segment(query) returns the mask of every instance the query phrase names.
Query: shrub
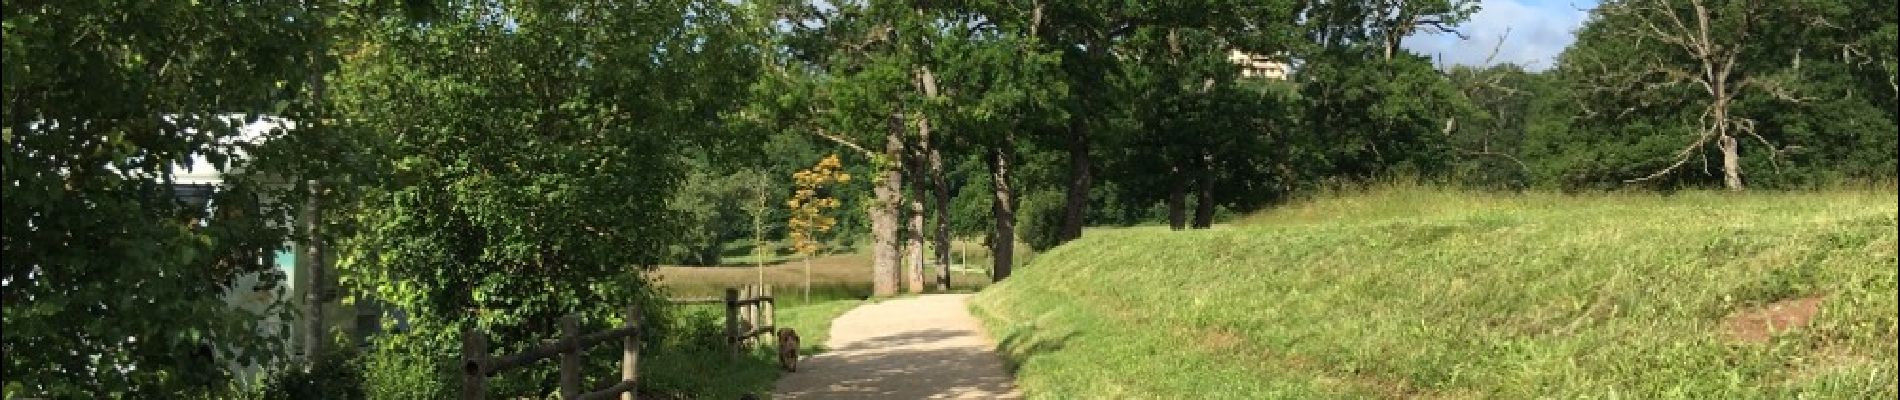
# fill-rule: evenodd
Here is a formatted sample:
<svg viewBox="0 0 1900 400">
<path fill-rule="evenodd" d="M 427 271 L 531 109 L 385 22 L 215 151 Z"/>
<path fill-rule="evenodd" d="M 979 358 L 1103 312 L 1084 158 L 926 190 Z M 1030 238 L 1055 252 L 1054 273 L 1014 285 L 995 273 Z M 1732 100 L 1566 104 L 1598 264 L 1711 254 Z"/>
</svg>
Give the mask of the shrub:
<svg viewBox="0 0 1900 400">
<path fill-rule="evenodd" d="M 245 382 L 235 381 L 221 392 L 207 393 L 201 397 L 220 399 L 292 400 L 319 399 L 357 400 L 365 398 L 362 357 L 355 347 L 346 345 L 347 340 L 332 340 L 331 351 L 311 362 L 298 361 L 281 363 L 271 367 L 254 381 Z"/>
<path fill-rule="evenodd" d="M 460 349 L 453 337 L 446 338 L 425 336 L 418 331 L 383 335 L 373 339 L 374 347 L 365 354 L 362 361 L 363 375 L 362 389 L 366 399 L 428 399 L 453 397 L 456 393 L 454 385 L 456 374 L 453 355 L 460 354 Z"/>
<path fill-rule="evenodd" d="M 308 364 L 299 363 L 269 376 L 263 386 L 262 398 L 277 400 L 331 399 L 344 400 L 365 399 L 363 366 L 359 352 L 352 346 L 334 346 L 335 351 L 328 353 Z"/>
<path fill-rule="evenodd" d="M 1046 250 L 1060 243 L 1060 231 L 1063 218 L 1064 197 L 1062 193 L 1055 191 L 1035 191 L 1028 194 L 1022 199 L 1018 219 L 1018 232 L 1021 240 L 1037 251 Z"/>
</svg>

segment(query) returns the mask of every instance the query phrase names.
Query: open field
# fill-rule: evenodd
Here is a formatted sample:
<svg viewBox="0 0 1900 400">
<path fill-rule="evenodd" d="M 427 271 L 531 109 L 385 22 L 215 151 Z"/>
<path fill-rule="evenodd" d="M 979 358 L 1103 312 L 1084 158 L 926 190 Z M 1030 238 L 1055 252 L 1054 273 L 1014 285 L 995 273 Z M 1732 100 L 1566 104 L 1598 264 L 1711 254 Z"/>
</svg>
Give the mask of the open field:
<svg viewBox="0 0 1900 400">
<path fill-rule="evenodd" d="M 674 297 L 719 296 L 723 288 L 756 283 L 762 278 L 789 305 L 804 304 L 801 291 L 805 277 L 805 262 L 799 259 L 781 259 L 764 265 L 762 269 L 752 265 L 738 264 L 719 266 L 666 266 L 656 269 L 651 276 Z M 852 253 L 827 255 L 813 258 L 810 262 L 813 291 L 811 301 L 816 302 L 839 299 L 861 299 L 869 297 L 871 290 L 872 265 L 870 251 L 866 249 Z M 952 265 L 952 291 L 974 291 L 986 286 L 990 280 L 987 274 L 987 253 L 974 254 L 976 246 L 958 241 L 955 245 L 973 247 L 961 253 L 980 257 L 981 264 L 960 263 Z M 935 269 L 927 267 L 925 275 L 934 285 Z"/>
<path fill-rule="evenodd" d="M 1010 279 L 978 294 L 973 306 L 1017 368 L 1020 385 L 1031 398 L 1788 398 L 1892 398 L 1896 396 L 1896 191 L 1888 187 L 1874 190 L 1784 193 L 1566 196 L 1553 194 L 1489 195 L 1425 188 L 1390 188 L 1299 203 L 1208 230 L 1175 232 L 1160 228 L 1092 230 L 1084 238 L 1045 253 Z"/>
</svg>

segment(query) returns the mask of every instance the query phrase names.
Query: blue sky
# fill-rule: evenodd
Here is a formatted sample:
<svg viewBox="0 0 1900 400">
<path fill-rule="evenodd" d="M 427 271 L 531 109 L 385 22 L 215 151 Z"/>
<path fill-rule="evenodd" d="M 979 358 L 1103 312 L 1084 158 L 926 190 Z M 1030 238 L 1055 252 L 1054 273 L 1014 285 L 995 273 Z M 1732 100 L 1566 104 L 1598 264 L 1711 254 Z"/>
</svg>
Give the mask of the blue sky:
<svg viewBox="0 0 1900 400">
<path fill-rule="evenodd" d="M 1450 34 L 1413 36 L 1405 41 L 1404 47 L 1433 58 L 1443 65 L 1481 65 L 1503 34 L 1509 32 L 1492 63 L 1517 63 L 1533 70 L 1541 70 L 1549 68 L 1558 54 L 1574 40 L 1574 30 L 1584 21 L 1588 9 L 1595 7 L 1599 0 L 1482 0 L 1481 10 L 1458 29 L 1470 39 L 1462 40 Z"/>
</svg>

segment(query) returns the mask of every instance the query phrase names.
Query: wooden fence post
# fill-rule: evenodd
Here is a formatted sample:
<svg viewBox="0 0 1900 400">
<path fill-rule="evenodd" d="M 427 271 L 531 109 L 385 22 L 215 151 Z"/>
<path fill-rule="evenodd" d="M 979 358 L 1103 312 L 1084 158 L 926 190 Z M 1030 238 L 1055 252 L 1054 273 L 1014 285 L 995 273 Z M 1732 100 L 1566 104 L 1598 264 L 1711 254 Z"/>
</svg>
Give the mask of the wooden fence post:
<svg viewBox="0 0 1900 400">
<path fill-rule="evenodd" d="M 467 400 L 475 400 L 484 399 L 486 392 L 486 366 L 488 362 L 487 338 L 474 326 L 466 327 L 463 334 L 463 377 L 461 398 Z"/>
<path fill-rule="evenodd" d="M 738 308 L 739 290 L 736 288 L 727 288 L 724 294 L 724 298 L 726 306 L 726 317 L 725 322 L 727 343 L 729 348 L 730 354 L 735 358 L 738 354 L 737 339 L 740 335 L 738 323 Z"/>
<path fill-rule="evenodd" d="M 763 295 L 767 297 L 771 297 L 771 300 L 762 302 L 762 326 L 768 326 L 772 328 L 772 333 L 776 333 L 778 328 L 775 321 L 776 299 L 773 292 L 772 287 L 768 285 L 763 288 Z M 776 335 L 769 335 L 773 337 L 773 343 L 776 344 Z M 765 342 L 761 339 L 761 343 Z"/>
<path fill-rule="evenodd" d="M 752 302 L 747 305 L 744 315 L 746 319 L 743 335 L 746 335 L 743 343 L 748 349 L 758 342 L 753 334 L 761 327 L 759 314 L 761 306 L 758 301 L 761 291 L 756 285 L 747 285 L 746 295 L 745 298 Z"/>
<path fill-rule="evenodd" d="M 560 366 L 560 389 L 563 399 L 577 399 L 582 392 L 581 373 L 581 350 L 579 346 L 579 340 L 581 333 L 578 319 L 576 315 L 570 314 L 563 317 L 560 321 L 562 346 L 564 350 L 561 355 Z"/>
<path fill-rule="evenodd" d="M 639 332 L 623 337 L 623 356 L 621 370 L 621 380 L 629 382 L 637 382 L 637 366 L 640 346 Z M 639 318 L 639 309 L 637 304 L 626 308 L 623 326 L 629 328 L 637 326 Z M 623 400 L 634 400 L 637 387 L 637 384 L 619 397 Z"/>
</svg>

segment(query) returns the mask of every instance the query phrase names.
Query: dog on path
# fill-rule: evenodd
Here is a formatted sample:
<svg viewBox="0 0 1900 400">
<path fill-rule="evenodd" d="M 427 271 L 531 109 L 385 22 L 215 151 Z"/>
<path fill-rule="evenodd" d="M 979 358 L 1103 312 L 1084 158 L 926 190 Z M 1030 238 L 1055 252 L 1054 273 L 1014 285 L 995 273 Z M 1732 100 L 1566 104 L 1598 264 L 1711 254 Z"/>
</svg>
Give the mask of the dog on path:
<svg viewBox="0 0 1900 400">
<path fill-rule="evenodd" d="M 788 328 L 778 328 L 776 333 L 778 345 L 778 358 L 782 368 L 789 372 L 796 372 L 797 368 L 798 354 L 798 348 L 800 344 L 800 339 L 798 334 L 794 329 Z"/>
</svg>

